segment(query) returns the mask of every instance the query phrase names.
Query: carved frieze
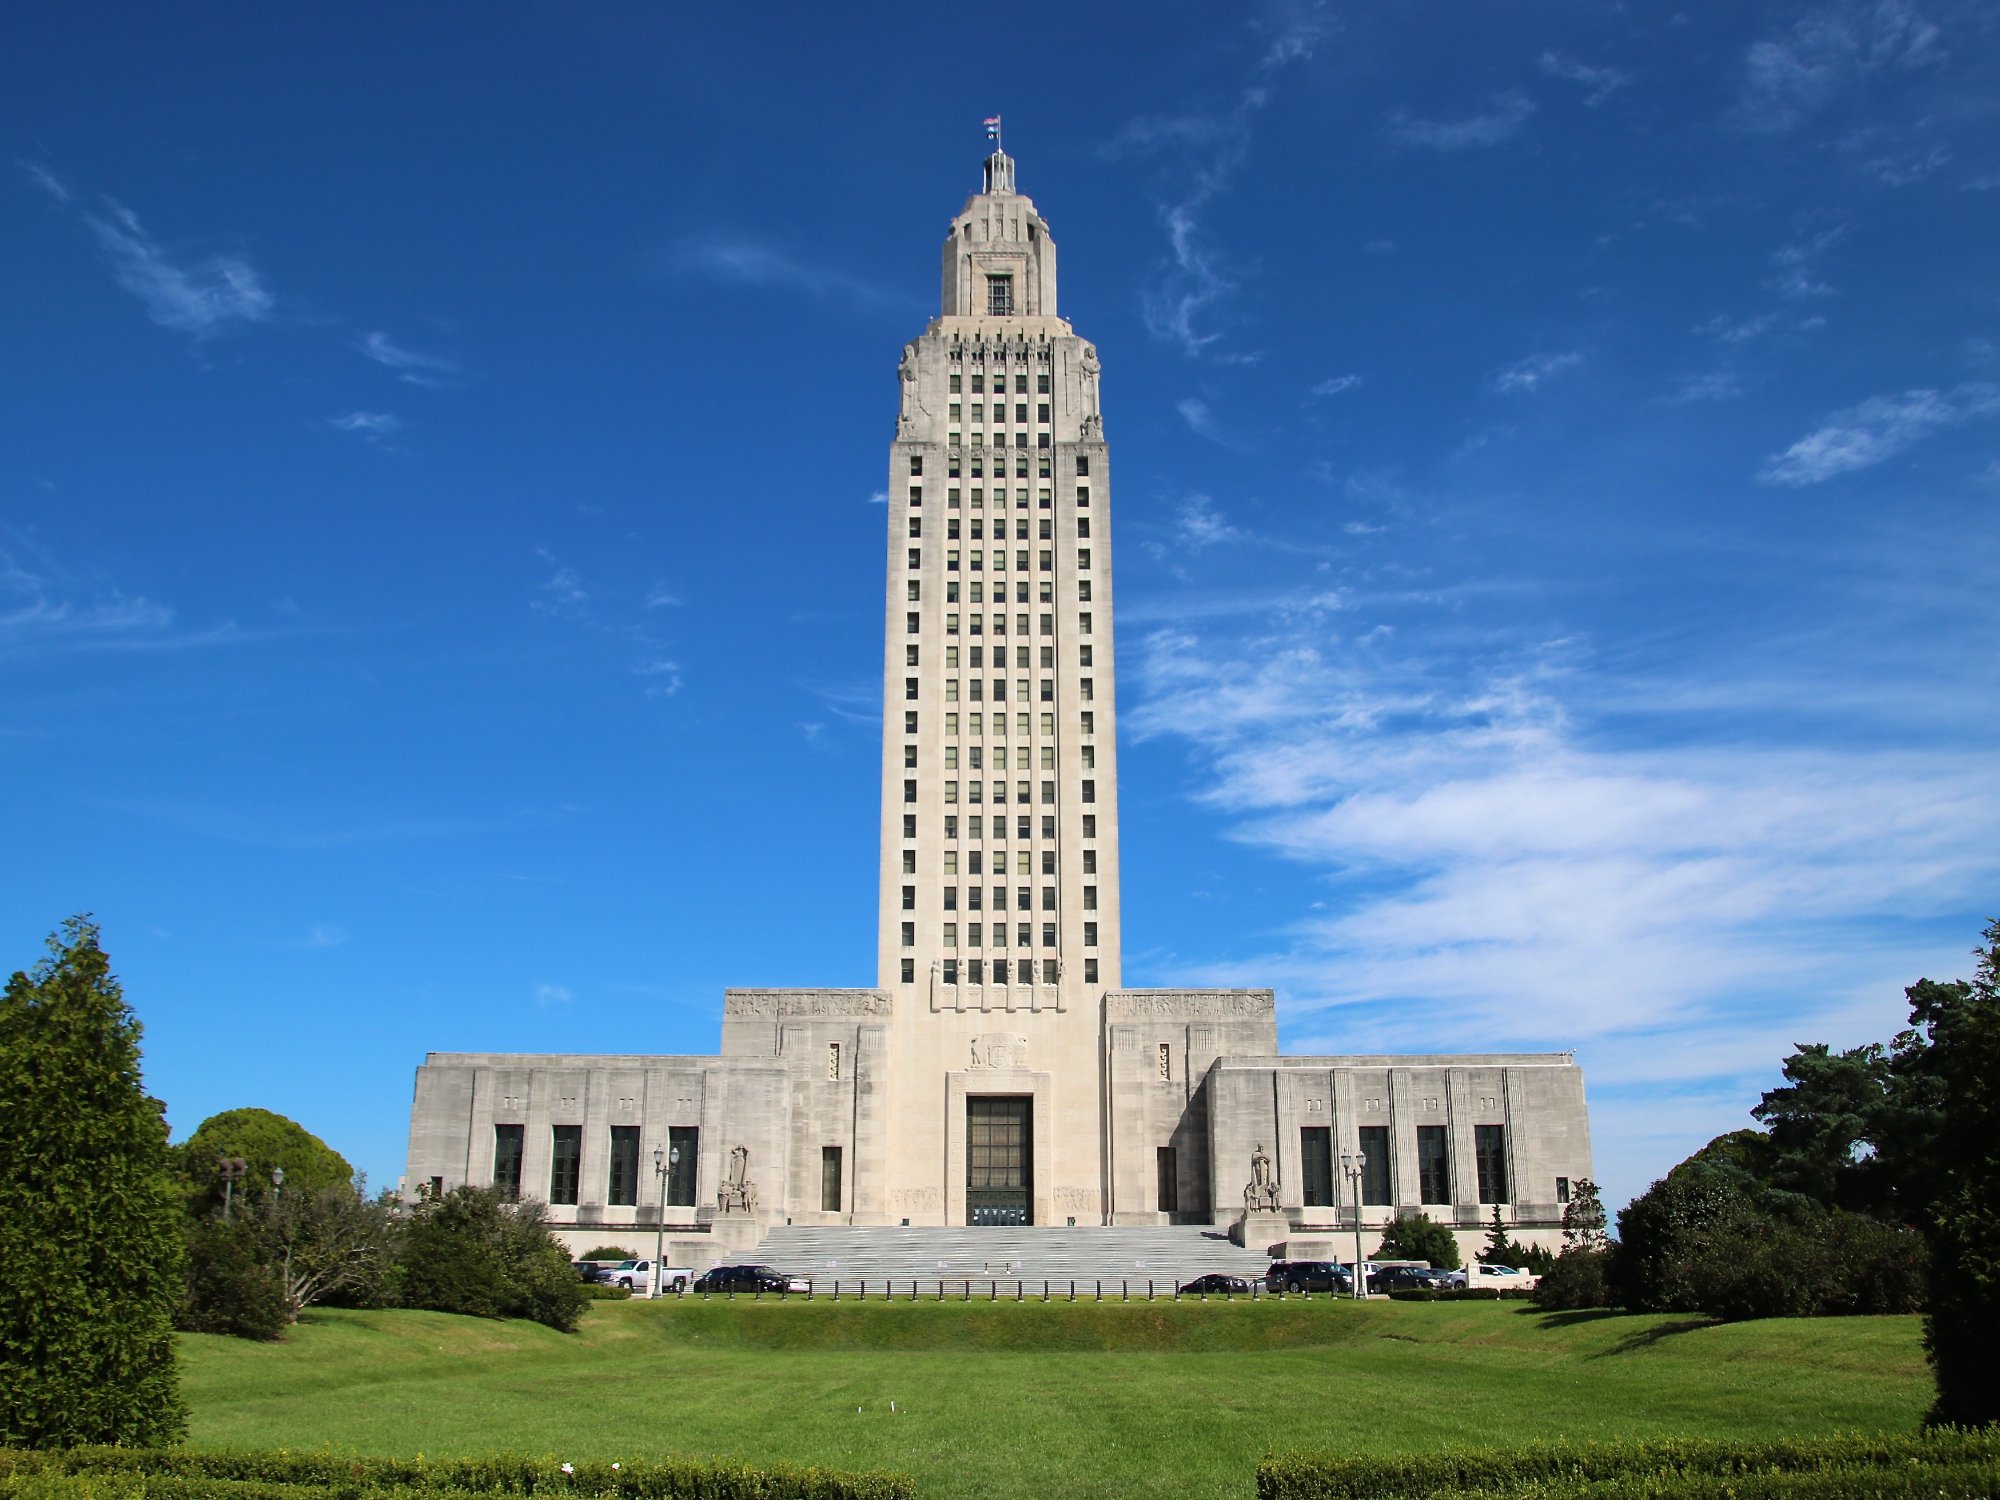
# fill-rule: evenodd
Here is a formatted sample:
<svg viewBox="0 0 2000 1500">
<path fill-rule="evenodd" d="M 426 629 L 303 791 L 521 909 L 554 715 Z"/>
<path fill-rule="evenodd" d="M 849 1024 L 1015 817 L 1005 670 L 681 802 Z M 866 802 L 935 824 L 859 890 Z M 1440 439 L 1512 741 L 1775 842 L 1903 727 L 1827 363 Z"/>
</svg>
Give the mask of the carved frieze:
<svg viewBox="0 0 2000 1500">
<path fill-rule="evenodd" d="M 1028 1043 L 1025 1035 L 1011 1033 L 992 1032 L 975 1035 L 970 1042 L 969 1068 L 973 1070 L 989 1069 L 1013 1070 L 1026 1068 Z"/>
<path fill-rule="evenodd" d="M 1111 1021 L 1156 1019 L 1191 1020 L 1261 1020 L 1274 1018 L 1274 997 L 1269 991 L 1164 991 L 1110 992 L 1104 998 L 1106 1019 Z"/>
<path fill-rule="evenodd" d="M 887 992 L 868 990 L 809 991 L 752 991 L 736 990 L 725 993 L 725 1017 L 775 1019 L 798 1018 L 888 1017 L 892 1014 L 893 1000 Z"/>
</svg>

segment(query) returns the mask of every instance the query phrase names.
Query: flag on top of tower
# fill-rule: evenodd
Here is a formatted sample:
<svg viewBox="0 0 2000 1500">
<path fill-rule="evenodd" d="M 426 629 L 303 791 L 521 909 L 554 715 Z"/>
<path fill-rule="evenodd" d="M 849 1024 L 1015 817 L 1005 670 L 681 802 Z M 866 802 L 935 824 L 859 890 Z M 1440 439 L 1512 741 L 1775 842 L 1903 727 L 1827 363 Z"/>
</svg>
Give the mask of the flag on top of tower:
<svg viewBox="0 0 2000 1500">
<path fill-rule="evenodd" d="M 996 115 L 985 118 L 984 124 L 988 137 L 997 141 L 1000 137 L 1001 123 L 1001 116 Z"/>
</svg>

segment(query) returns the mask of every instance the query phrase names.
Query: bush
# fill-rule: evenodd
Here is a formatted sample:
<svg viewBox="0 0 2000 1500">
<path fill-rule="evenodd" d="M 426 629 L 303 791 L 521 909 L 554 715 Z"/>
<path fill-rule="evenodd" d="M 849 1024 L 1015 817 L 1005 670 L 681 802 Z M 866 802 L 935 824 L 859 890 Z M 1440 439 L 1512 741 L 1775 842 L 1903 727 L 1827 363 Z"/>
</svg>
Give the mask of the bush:
<svg viewBox="0 0 2000 1500">
<path fill-rule="evenodd" d="M 263 1226 L 250 1214 L 226 1220 L 217 1215 L 196 1220 L 189 1230 L 185 1295 L 174 1316 L 174 1326 L 181 1331 L 229 1335 L 260 1340 L 278 1340 L 291 1319 L 282 1278 L 277 1271 Z"/>
<path fill-rule="evenodd" d="M 1702 1266 L 1701 1310 L 1723 1319 L 1920 1312 L 1925 1300 L 1926 1256 L 1923 1239 L 1913 1231 L 1844 1210 L 1802 1206 L 1788 1215 L 1757 1216 L 1712 1240 Z"/>
<path fill-rule="evenodd" d="M 580 1261 L 620 1261 L 640 1258 L 637 1252 L 612 1245 L 601 1245 L 575 1258 Z"/>
<path fill-rule="evenodd" d="M 1546 1444 L 1518 1450 L 1480 1449 L 1374 1458 L 1298 1453 L 1267 1458 L 1256 1471 L 1258 1500 L 1395 1500 L 1436 1495 L 1534 1497 L 1539 1500 L 1589 1496 L 1591 1500 L 1725 1500 L 1758 1500 L 1810 1496 L 1820 1500 L 1855 1500 L 1875 1496 L 1984 1496 L 2000 1478 L 2000 1435 L 1951 1431 L 1918 1436 L 1885 1435 L 1741 1442 L 1677 1439 L 1596 1445 Z"/>
<path fill-rule="evenodd" d="M 172 1345 L 171 1318 L 184 1293 L 182 1210 L 168 1166 L 167 1130 L 159 1103 L 145 1095 L 140 1068 L 140 1026 L 125 1002 L 93 924 L 81 917 L 70 920 L 32 973 L 14 973 L 0 1001 L 0 1316 L 0 1442 L 32 1446 L 111 1442 L 158 1443 L 176 1440 L 186 1428 Z"/>
<path fill-rule="evenodd" d="M 1531 1295 L 1537 1306 L 1546 1310 L 1561 1311 L 1603 1308 L 1614 1305 L 1609 1268 L 1612 1253 L 1609 1249 L 1572 1247 L 1557 1258 L 1549 1271 L 1544 1273 Z"/>
<path fill-rule="evenodd" d="M 1529 1290 L 1518 1287 L 1481 1287 L 1428 1288 L 1412 1288 L 1389 1292 L 1390 1300 L 1403 1301 L 1444 1302 L 1527 1300 L 1533 1295 Z"/>
<path fill-rule="evenodd" d="M 1387 1223 L 1373 1258 L 1377 1260 L 1421 1260 L 1438 1269 L 1457 1270 L 1462 1263 L 1456 1239 L 1449 1227 L 1431 1220 L 1427 1214 L 1418 1212 L 1411 1214 L 1398 1214 Z"/>
<path fill-rule="evenodd" d="M 487 1317 L 525 1317 L 565 1332 L 573 1330 L 590 1298 L 563 1249 L 548 1234 L 539 1203 L 509 1201 L 497 1189 L 466 1186 L 415 1206 L 403 1236 L 402 1302 L 407 1307 Z"/>
<path fill-rule="evenodd" d="M 40 1453 L 0 1449 L 0 1496 L 29 1500 L 235 1500 L 468 1500 L 483 1496 L 591 1497 L 595 1500 L 911 1500 L 912 1481 L 900 1474 L 684 1461 L 562 1464 L 558 1459 L 508 1455 L 441 1461 L 341 1457 L 330 1453 L 162 1450 L 99 1447 Z"/>
<path fill-rule="evenodd" d="M 584 1294 L 587 1300 L 629 1300 L 633 1294 L 631 1289 L 627 1287 L 598 1282 L 594 1283 L 582 1283 Z"/>
</svg>

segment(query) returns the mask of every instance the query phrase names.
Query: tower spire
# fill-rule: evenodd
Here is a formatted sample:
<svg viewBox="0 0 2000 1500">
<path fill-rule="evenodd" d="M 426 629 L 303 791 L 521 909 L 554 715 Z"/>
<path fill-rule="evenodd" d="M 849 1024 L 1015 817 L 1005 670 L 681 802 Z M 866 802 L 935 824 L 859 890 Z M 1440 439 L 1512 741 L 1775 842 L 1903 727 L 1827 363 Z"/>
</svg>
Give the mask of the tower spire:
<svg viewBox="0 0 2000 1500">
<path fill-rule="evenodd" d="M 1002 139 L 1002 120 L 1000 115 L 985 118 L 984 123 L 988 139 L 993 143 L 993 151 L 984 164 L 984 193 L 989 194 L 1010 194 L 1014 192 L 1014 162 L 1005 154 Z"/>
</svg>

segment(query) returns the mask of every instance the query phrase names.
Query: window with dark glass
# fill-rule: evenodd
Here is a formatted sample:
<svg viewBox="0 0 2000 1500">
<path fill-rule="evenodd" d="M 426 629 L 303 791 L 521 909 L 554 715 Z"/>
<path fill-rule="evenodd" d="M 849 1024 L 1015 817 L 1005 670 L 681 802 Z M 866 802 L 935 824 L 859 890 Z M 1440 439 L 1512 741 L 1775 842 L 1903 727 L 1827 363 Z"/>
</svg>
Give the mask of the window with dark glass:
<svg viewBox="0 0 2000 1500">
<path fill-rule="evenodd" d="M 614 1206 L 633 1206 L 637 1204 L 640 1134 L 638 1126 L 612 1126 L 610 1130 L 610 1142 L 607 1203 Z"/>
<path fill-rule="evenodd" d="M 552 1129 L 552 1146 L 549 1200 L 550 1204 L 571 1205 L 578 1203 L 582 1128 L 578 1125 L 554 1125 Z"/>
<path fill-rule="evenodd" d="M 1301 1155 L 1300 1159 L 1302 1202 L 1306 1207 L 1327 1207 L 1333 1204 L 1333 1169 L 1331 1131 L 1329 1127 L 1303 1127 L 1301 1131 Z"/>
<path fill-rule="evenodd" d="M 822 1149 L 821 1178 L 821 1207 L 824 1212 L 840 1212 L 842 1205 L 842 1147 L 825 1145 Z"/>
<path fill-rule="evenodd" d="M 696 1201 L 700 1128 L 691 1126 L 674 1126 L 668 1130 L 668 1150 L 679 1153 L 668 1169 L 666 1198 L 669 1205 L 692 1206 Z"/>
<path fill-rule="evenodd" d="M 1505 1146 L 1505 1126 L 1497 1124 L 1474 1125 L 1474 1142 L 1480 1202 L 1484 1204 L 1505 1204 L 1510 1202 Z"/>
<path fill-rule="evenodd" d="M 1388 1127 L 1384 1126 L 1363 1126 L 1358 1129 L 1359 1146 L 1364 1156 L 1361 1186 L 1361 1202 L 1367 1206 L 1385 1206 L 1391 1203 L 1391 1170 Z"/>
<path fill-rule="evenodd" d="M 518 1198 L 520 1191 L 525 1128 L 521 1123 L 494 1125 L 494 1154 L 493 1177 L 494 1186 L 509 1198 Z"/>
<path fill-rule="evenodd" d="M 1417 1150 L 1421 1201 L 1426 1204 L 1445 1204 L 1451 1202 L 1448 1157 L 1447 1131 L 1445 1126 L 1418 1126 L 1417 1131 Z"/>
<path fill-rule="evenodd" d="M 1177 1150 L 1169 1146 L 1156 1148 L 1158 1211 L 1165 1213 L 1178 1212 L 1178 1181 Z"/>
</svg>

